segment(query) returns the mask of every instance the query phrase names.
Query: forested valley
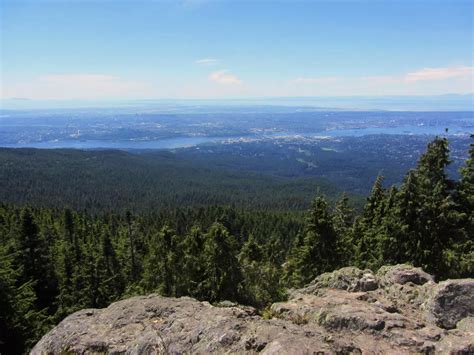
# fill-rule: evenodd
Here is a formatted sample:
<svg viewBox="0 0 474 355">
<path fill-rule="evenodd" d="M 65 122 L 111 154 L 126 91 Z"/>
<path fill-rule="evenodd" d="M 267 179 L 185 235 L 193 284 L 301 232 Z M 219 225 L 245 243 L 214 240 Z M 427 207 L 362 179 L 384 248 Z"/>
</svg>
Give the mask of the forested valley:
<svg viewBox="0 0 474 355">
<path fill-rule="evenodd" d="M 49 329 L 70 313 L 83 308 L 106 306 L 112 302 L 132 295 L 156 292 L 168 296 L 189 296 L 214 303 L 226 300 L 254 306 L 264 314 L 269 303 L 285 299 L 287 288 L 303 286 L 319 274 L 350 265 L 376 270 L 386 264 L 407 263 L 424 268 L 438 279 L 474 276 L 474 142 L 457 181 L 450 179 L 446 172 L 450 160 L 447 138 L 436 138 L 430 143 L 414 169 L 408 171 L 401 185 L 384 188 L 382 176 L 374 177 L 375 183 L 361 211 L 356 210 L 347 195 L 343 194 L 334 202 L 318 191 L 309 209 L 304 214 L 286 209 L 284 204 L 274 209 L 254 209 L 250 206 L 235 207 L 231 205 L 169 208 L 158 210 L 127 211 L 126 204 L 117 210 L 96 206 L 91 210 L 22 202 L 17 204 L 5 200 L 0 207 L 0 353 L 20 353 L 26 351 Z M 36 197 L 41 194 L 40 190 L 33 193 Z"/>
<path fill-rule="evenodd" d="M 0 148 L 0 200 L 18 205 L 30 205 L 53 208 L 65 207 L 90 213 L 116 212 L 121 213 L 129 212 L 142 213 L 188 207 L 201 207 L 215 205 L 231 205 L 259 210 L 302 211 L 309 207 L 312 195 L 318 189 L 332 200 L 337 198 L 343 189 L 323 178 L 299 176 L 292 178 L 256 172 L 243 167 L 228 169 L 217 166 L 213 156 L 202 162 L 197 162 L 195 157 L 178 157 L 170 151 L 153 151 L 141 154 L 115 150 L 34 149 L 16 149 Z M 350 194 L 351 202 L 361 204 L 362 199 L 358 195 Z"/>
</svg>

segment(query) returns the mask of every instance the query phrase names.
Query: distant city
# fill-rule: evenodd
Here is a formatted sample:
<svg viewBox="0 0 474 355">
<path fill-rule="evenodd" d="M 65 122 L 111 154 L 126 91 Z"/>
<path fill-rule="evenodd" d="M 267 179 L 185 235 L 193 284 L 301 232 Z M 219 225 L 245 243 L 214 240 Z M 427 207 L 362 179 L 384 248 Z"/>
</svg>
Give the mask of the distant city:
<svg viewBox="0 0 474 355">
<path fill-rule="evenodd" d="M 472 111 L 407 112 L 403 111 L 364 111 L 324 110 L 310 107 L 256 106 L 167 106 L 161 109 L 126 109 L 122 108 L 104 109 L 13 110 L 2 110 L 0 116 L 0 146 L 7 147 L 67 148 L 166 149 L 184 147 L 205 143 L 226 141 L 289 138 L 347 137 L 380 134 L 467 136 L 474 131 L 474 120 Z"/>
</svg>

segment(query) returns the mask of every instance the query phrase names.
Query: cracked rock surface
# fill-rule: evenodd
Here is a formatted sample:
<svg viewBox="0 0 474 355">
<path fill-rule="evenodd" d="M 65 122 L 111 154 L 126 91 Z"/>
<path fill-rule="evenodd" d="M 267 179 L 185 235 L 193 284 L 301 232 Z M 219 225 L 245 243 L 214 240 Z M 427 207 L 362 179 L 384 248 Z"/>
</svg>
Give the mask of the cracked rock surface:
<svg viewBox="0 0 474 355">
<path fill-rule="evenodd" d="M 389 353 L 398 354 L 418 352 L 461 353 L 474 353 L 474 279 L 444 281 L 438 284 L 422 270 L 404 265 L 382 267 L 377 274 L 369 270 L 346 268 L 321 275 L 305 288 L 291 291 L 288 301 L 273 304 L 270 310 L 271 319 L 264 319 L 251 307 L 237 305 L 230 302 L 223 302 L 218 306 L 188 298 L 167 298 L 155 294 L 132 298 L 114 303 L 103 309 L 85 309 L 70 315 L 42 338 L 32 350 L 32 354 L 71 352 L 84 354 L 101 353 L 150 354 L 167 353 L 257 353 L 270 354 L 347 353 Z"/>
</svg>

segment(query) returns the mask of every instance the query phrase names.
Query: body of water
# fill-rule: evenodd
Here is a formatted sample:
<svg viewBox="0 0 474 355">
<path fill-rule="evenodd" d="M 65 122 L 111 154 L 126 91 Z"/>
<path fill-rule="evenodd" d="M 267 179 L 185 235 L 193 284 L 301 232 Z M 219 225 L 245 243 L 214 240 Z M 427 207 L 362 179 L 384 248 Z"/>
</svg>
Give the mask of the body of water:
<svg viewBox="0 0 474 355">
<path fill-rule="evenodd" d="M 310 137 L 315 136 L 345 137 L 381 134 L 414 135 L 442 135 L 446 134 L 445 127 L 435 126 L 414 126 L 382 127 L 374 127 L 347 129 L 342 129 L 326 130 L 314 132 L 282 132 L 271 135 L 256 135 L 256 134 L 241 136 L 221 136 L 177 137 L 148 141 L 120 140 L 62 140 L 24 143 L 20 142 L 12 144 L 0 144 L 0 146 L 10 148 L 42 148 L 47 149 L 62 148 L 85 149 L 97 149 L 101 148 L 112 149 L 173 149 L 194 146 L 205 143 L 214 143 L 230 139 L 247 138 L 280 137 L 297 135 Z M 466 128 L 458 127 L 451 127 L 448 133 L 449 135 L 460 134 L 469 134 L 474 132 L 474 128 L 470 133 Z"/>
<path fill-rule="evenodd" d="M 49 141 L 24 143 L 6 144 L 0 144 L 4 147 L 19 148 L 40 148 L 49 149 L 62 148 L 85 149 L 96 149 L 100 148 L 115 149 L 170 149 L 194 146 L 204 143 L 212 143 L 228 139 L 232 137 L 219 137 L 207 136 L 205 137 L 182 137 L 164 138 L 159 140 L 147 141 L 119 140 L 67 140 Z"/>
</svg>

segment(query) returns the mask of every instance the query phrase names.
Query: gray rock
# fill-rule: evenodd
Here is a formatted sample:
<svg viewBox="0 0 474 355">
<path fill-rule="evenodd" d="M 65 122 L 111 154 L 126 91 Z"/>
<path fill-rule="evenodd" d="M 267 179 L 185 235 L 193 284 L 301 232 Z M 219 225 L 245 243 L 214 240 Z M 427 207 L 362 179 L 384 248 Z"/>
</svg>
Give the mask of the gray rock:
<svg viewBox="0 0 474 355">
<path fill-rule="evenodd" d="M 378 283 L 375 276 L 371 270 L 361 270 L 355 267 L 346 267 L 333 272 L 321 274 L 307 287 L 301 291 L 308 294 L 313 293 L 317 290 L 323 288 L 333 288 L 353 292 L 374 290 L 378 288 Z"/>
<path fill-rule="evenodd" d="M 457 329 L 450 330 L 446 336 L 436 345 L 436 349 L 438 353 L 447 354 L 474 354 L 474 317 L 468 317 L 460 321 L 457 325 Z"/>
<path fill-rule="evenodd" d="M 474 316 L 474 279 L 460 279 L 458 280 L 448 280 L 440 283 L 434 290 L 431 296 L 426 303 L 425 307 L 427 320 L 442 328 L 449 329 L 455 328 L 457 323 L 464 318 Z"/>
<path fill-rule="evenodd" d="M 346 268 L 322 275 L 306 288 L 294 291 L 288 301 L 273 304 L 264 320 L 254 308 L 225 301 L 214 306 L 188 297 L 168 298 L 153 294 L 148 296 L 136 297 L 114 303 L 103 309 L 86 309 L 70 315 L 41 339 L 32 350 L 32 354 L 50 354 L 71 353 L 83 354 L 112 353 L 138 354 L 227 353 L 302 354 L 322 352 L 329 354 L 344 353 L 387 353 L 400 354 L 423 353 L 468 353 L 474 349 L 474 318 L 466 317 L 472 314 L 474 280 L 451 280 L 439 284 L 429 281 L 421 285 L 409 280 L 405 284 L 391 283 L 377 289 L 378 282 L 373 273 L 353 268 Z M 384 279 L 391 269 L 379 276 Z M 391 275 L 382 281 L 392 280 Z M 451 330 L 443 329 L 457 326 Z M 426 323 L 428 313 L 430 321 Z"/>
<path fill-rule="evenodd" d="M 433 282 L 434 281 L 433 277 L 419 268 L 404 264 L 395 265 L 385 266 L 381 267 L 377 273 L 377 277 L 379 278 L 381 284 L 384 285 L 398 284 L 403 285 L 410 282 L 416 285 L 422 285 L 429 281 Z"/>
<path fill-rule="evenodd" d="M 40 340 L 32 350 L 31 354 L 59 354 L 64 352 L 81 354 L 100 353 L 152 354 L 163 353 L 177 354 L 184 353 L 221 353 L 249 351 L 261 351 L 273 354 L 279 346 L 296 354 L 302 354 L 312 349 L 331 350 L 318 334 L 312 337 L 307 337 L 307 331 L 294 324 L 277 319 L 267 320 L 251 314 L 250 307 L 215 307 L 206 302 L 200 302 L 190 298 L 167 298 L 156 295 L 136 297 L 114 303 L 104 309 L 79 311 L 69 316 Z"/>
</svg>

